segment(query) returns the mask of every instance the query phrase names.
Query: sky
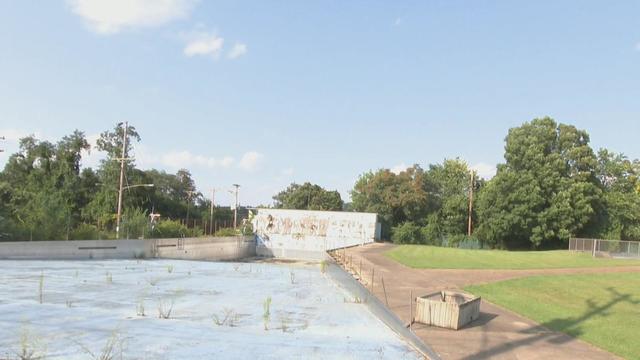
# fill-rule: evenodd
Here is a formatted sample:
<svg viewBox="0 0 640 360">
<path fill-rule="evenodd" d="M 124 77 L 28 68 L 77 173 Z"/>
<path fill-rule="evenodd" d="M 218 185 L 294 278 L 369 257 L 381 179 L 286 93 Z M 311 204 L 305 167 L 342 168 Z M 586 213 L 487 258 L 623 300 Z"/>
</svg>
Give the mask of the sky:
<svg viewBox="0 0 640 360">
<path fill-rule="evenodd" d="M 136 127 L 142 139 L 134 151 L 138 168 L 160 168 L 172 173 L 183 167 L 191 170 L 199 190 L 206 194 L 218 188 L 217 202 L 227 206 L 233 199 L 227 191 L 234 182 L 240 184 L 240 202 L 245 205 L 271 204 L 273 195 L 291 183 L 309 181 L 340 192 L 346 201 L 359 174 L 381 168 L 399 169 L 417 163 L 424 167 L 448 158 L 462 158 L 485 178 L 493 176 L 496 164 L 504 161 L 504 139 L 509 129 L 538 117 L 549 116 L 589 132 L 594 149 L 605 147 L 633 158 L 640 158 L 640 1 L 412 1 L 344 0 L 302 1 L 94 0 L 0 1 L 0 135 L 7 139 L 0 142 L 0 167 L 18 148 L 17 139 L 29 134 L 54 142 L 78 128 L 94 143 L 100 133 L 125 120 Z M 95 167 L 103 156 L 95 149 L 83 159 L 83 165 Z"/>
</svg>

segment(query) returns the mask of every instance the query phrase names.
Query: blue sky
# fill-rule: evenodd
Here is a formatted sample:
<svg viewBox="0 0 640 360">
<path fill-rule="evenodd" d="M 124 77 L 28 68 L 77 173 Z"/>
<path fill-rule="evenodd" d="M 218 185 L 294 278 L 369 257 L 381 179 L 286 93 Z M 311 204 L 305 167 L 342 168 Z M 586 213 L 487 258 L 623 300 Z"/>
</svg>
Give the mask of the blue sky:
<svg viewBox="0 0 640 360">
<path fill-rule="evenodd" d="M 8 138 L 1 143 L 0 166 L 16 148 L 16 138 L 32 133 L 54 141 L 78 128 L 91 138 L 125 119 L 138 128 L 143 140 L 136 148 L 137 164 L 142 168 L 156 167 L 172 172 L 183 166 L 192 171 L 200 190 L 229 188 L 231 183 L 241 183 L 241 203 L 253 205 L 271 203 L 271 196 L 291 182 L 310 181 L 341 192 L 345 198 L 359 174 L 370 169 L 439 162 L 446 158 L 461 157 L 487 177 L 503 158 L 503 141 L 509 128 L 545 114 L 588 131 L 594 148 L 606 147 L 637 159 L 640 155 L 640 1 L 595 2 L 589 1 L 277 1 L 100 0 L 38 1 L 0 1 L 0 135 Z M 95 151 L 84 161 L 87 166 L 95 165 L 101 156 Z M 227 205 L 231 198 L 225 194 L 218 201 Z"/>
</svg>

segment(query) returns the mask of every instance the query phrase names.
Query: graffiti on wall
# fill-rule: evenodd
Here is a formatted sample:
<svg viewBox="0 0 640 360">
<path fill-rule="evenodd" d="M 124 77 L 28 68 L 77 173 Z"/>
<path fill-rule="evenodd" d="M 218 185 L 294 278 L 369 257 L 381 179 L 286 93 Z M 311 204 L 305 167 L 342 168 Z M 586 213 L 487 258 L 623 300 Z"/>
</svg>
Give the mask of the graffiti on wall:
<svg viewBox="0 0 640 360">
<path fill-rule="evenodd" d="M 259 209 L 252 222 L 260 244 L 268 247 L 273 246 L 303 248 L 322 248 L 326 249 L 353 244 L 360 244 L 374 241 L 376 229 L 376 214 L 350 213 L 314 211 L 299 211 L 264 209 Z M 274 240 L 278 244 L 273 244 Z"/>
</svg>

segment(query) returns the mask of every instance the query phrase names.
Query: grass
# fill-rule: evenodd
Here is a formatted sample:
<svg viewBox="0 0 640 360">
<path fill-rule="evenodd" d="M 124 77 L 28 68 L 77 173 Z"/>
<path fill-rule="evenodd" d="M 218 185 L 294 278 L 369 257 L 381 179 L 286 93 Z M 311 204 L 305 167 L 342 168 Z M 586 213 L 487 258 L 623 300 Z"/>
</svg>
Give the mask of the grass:
<svg viewBox="0 0 640 360">
<path fill-rule="evenodd" d="M 400 245 L 387 252 L 387 256 L 407 266 L 415 268 L 469 269 L 538 269 L 561 268 L 600 267 L 640 265 L 640 260 L 593 258 L 590 253 L 576 253 L 565 250 L 539 251 L 476 250 L 439 247 L 423 245 Z"/>
<path fill-rule="evenodd" d="M 489 301 L 521 314 L 551 329 L 563 332 L 586 341 L 606 350 L 628 359 L 640 359 L 640 343 L 637 338 L 640 328 L 640 273 L 613 273 L 603 274 L 548 276 L 536 276 L 481 285 L 468 286 L 464 289 Z"/>
</svg>

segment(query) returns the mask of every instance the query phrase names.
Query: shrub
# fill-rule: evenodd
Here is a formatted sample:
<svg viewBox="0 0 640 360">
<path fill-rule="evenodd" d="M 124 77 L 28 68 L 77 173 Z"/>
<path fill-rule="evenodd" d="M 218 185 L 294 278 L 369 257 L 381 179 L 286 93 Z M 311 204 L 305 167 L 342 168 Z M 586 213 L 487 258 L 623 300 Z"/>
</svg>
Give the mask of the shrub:
<svg viewBox="0 0 640 360">
<path fill-rule="evenodd" d="M 139 208 L 129 208 L 125 210 L 122 219 L 122 228 L 120 234 L 126 236 L 126 238 L 131 238 L 136 239 L 144 236 L 148 229 L 149 223 L 148 216 L 146 211 Z"/>
<path fill-rule="evenodd" d="M 421 231 L 421 227 L 412 222 L 406 222 L 398 226 L 392 228 L 392 234 L 391 238 L 394 243 L 403 244 L 419 244 L 423 243 L 423 236 Z"/>
<path fill-rule="evenodd" d="M 177 221 L 171 220 L 161 220 L 155 227 L 152 232 L 152 236 L 158 238 L 172 238 L 191 237 L 195 237 L 200 235 L 202 231 L 201 229 L 189 229 L 184 225 Z"/>
<path fill-rule="evenodd" d="M 71 240 L 94 240 L 99 238 L 100 233 L 98 229 L 95 225 L 90 224 L 80 223 L 75 229 L 71 231 L 69 236 Z"/>
<path fill-rule="evenodd" d="M 232 228 L 222 228 L 224 229 L 219 229 L 214 235 L 214 236 L 219 237 L 236 236 L 240 235 L 240 233 Z"/>
</svg>

